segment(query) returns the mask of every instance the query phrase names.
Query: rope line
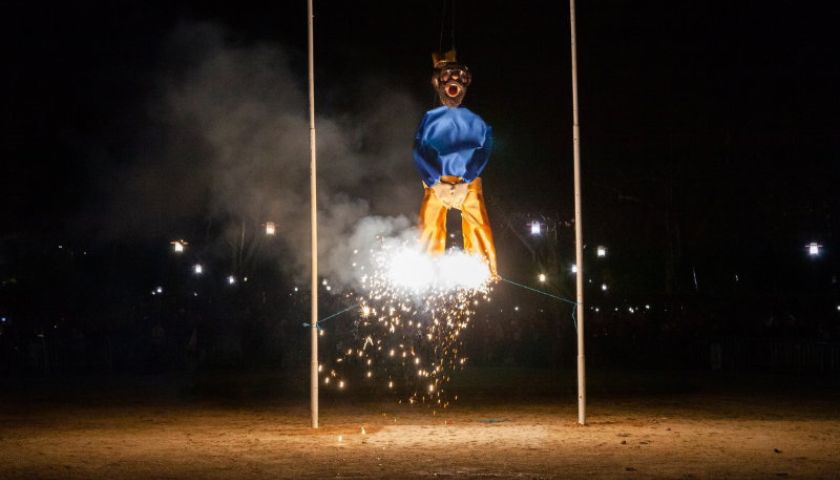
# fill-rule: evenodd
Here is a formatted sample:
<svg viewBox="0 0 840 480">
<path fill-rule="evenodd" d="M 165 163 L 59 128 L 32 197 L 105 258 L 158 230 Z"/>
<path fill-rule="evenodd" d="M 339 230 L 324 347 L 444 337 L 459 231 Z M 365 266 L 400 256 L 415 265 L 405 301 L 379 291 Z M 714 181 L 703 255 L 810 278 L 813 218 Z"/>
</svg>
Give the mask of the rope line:
<svg viewBox="0 0 840 480">
<path fill-rule="evenodd" d="M 527 290 L 536 293 L 561 301 L 576 307 L 571 310 L 571 316 L 575 330 L 577 330 L 576 310 L 577 310 L 578 303 L 569 299 L 552 294 L 514 281 L 507 279 L 503 277 L 499 277 L 502 281 L 510 284 Z"/>
<path fill-rule="evenodd" d="M 358 304 L 355 304 L 342 310 L 338 312 L 332 314 L 317 321 L 315 326 L 320 332 L 321 328 L 321 323 L 341 315 L 359 306 Z M 304 322 L 303 325 L 305 327 L 311 327 L 311 323 Z"/>
<path fill-rule="evenodd" d="M 441 13 L 439 47 L 439 53 L 444 54 L 446 51 L 455 49 L 455 0 L 442 0 Z M 446 27 L 447 13 L 449 13 L 448 18 L 450 21 L 449 32 L 449 47 L 444 51 L 444 42 Z M 449 5 L 449 9 L 447 11 L 447 4 Z"/>
<path fill-rule="evenodd" d="M 535 293 L 543 295 L 548 297 L 568 304 L 577 307 L 578 303 L 569 299 L 541 290 L 513 281 L 503 277 L 499 277 L 501 281 Z M 339 316 L 359 306 L 357 303 L 344 309 L 318 320 L 316 323 L 316 327 L 320 332 L 322 323 Z M 576 308 L 572 308 L 571 317 L 576 330 L 577 329 L 576 312 Z M 311 323 L 304 322 L 303 327 L 310 327 Z"/>
<path fill-rule="evenodd" d="M 500 277 L 501 280 L 508 283 L 528 290 L 537 293 L 553 298 L 572 305 L 577 306 L 577 302 L 571 300 L 566 298 L 562 297 L 522 284 L 518 283 L 502 277 Z"/>
</svg>

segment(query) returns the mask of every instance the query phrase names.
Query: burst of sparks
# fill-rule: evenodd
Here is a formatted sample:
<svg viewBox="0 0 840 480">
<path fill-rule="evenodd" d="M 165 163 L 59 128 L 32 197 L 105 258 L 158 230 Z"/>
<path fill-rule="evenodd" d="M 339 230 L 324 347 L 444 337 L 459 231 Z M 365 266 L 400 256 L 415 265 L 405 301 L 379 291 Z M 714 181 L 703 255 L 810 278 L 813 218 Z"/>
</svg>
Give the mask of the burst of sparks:
<svg viewBox="0 0 840 480">
<path fill-rule="evenodd" d="M 420 403 L 444 408 L 450 404 L 450 398 L 445 387 L 455 369 L 463 368 L 467 360 L 461 353 L 461 333 L 469 326 L 480 298 L 489 302 L 491 276 L 487 265 L 482 259 L 459 250 L 451 250 L 440 256 L 432 256 L 404 244 L 392 245 L 383 242 L 379 249 L 369 250 L 370 258 L 364 259 L 355 251 L 352 261 L 361 278 L 360 287 L 354 295 L 359 307 L 354 329 L 357 346 L 344 349 L 334 362 L 347 368 L 349 362 L 358 362 L 367 381 L 381 380 L 383 387 L 400 395 L 411 404 Z M 330 385 L 329 378 L 339 376 L 334 369 L 324 376 L 324 385 Z M 344 381 L 336 379 L 339 390 L 345 387 Z"/>
</svg>

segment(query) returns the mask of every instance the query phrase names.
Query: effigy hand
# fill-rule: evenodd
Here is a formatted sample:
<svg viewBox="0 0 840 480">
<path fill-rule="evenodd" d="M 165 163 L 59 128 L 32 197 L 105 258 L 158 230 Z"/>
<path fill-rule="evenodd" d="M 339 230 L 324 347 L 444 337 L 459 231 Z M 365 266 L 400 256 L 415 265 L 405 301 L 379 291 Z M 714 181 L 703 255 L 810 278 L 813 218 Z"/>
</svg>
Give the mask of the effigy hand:
<svg viewBox="0 0 840 480">
<path fill-rule="evenodd" d="M 447 183 L 437 183 L 431 187 L 436 196 L 447 209 L 454 208 L 461 210 L 464 201 L 468 191 L 468 184 L 466 183 L 451 184 Z"/>
</svg>

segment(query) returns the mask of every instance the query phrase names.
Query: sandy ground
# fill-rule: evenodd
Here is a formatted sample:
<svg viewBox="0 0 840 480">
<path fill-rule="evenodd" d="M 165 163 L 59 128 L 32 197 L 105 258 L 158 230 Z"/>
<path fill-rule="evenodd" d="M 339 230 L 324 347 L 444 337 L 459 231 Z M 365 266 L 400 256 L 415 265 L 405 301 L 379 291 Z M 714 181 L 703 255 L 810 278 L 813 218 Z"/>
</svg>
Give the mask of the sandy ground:
<svg viewBox="0 0 840 480">
<path fill-rule="evenodd" d="M 591 399 L 588 426 L 576 426 L 575 404 L 568 399 L 555 403 L 543 398 L 533 405 L 526 400 L 505 401 L 489 398 L 469 403 L 465 401 L 443 412 L 388 403 L 349 402 L 336 399 L 323 401 L 321 430 L 308 429 L 307 402 L 287 402 L 249 407 L 200 403 L 149 402 L 104 406 L 84 404 L 65 405 L 55 399 L 43 405 L 8 403 L 0 413 L 0 478 L 180 479 L 211 478 L 747 478 L 840 478 L 840 406 L 835 399 L 760 398 L 748 395 L 679 395 L 633 396 L 616 401 Z"/>
</svg>

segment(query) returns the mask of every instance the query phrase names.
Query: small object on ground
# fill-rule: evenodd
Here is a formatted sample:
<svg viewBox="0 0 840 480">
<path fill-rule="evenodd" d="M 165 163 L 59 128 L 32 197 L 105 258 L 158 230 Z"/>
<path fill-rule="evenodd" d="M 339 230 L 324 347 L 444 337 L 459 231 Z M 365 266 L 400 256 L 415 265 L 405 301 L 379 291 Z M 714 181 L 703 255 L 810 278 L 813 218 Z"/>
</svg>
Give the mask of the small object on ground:
<svg viewBox="0 0 840 480">
<path fill-rule="evenodd" d="M 625 467 L 625 470 L 629 472 L 633 472 L 637 470 L 633 467 Z"/>
<path fill-rule="evenodd" d="M 780 449 L 776 448 L 774 448 L 774 453 L 782 453 L 782 451 Z"/>
<path fill-rule="evenodd" d="M 509 421 L 509 419 L 505 418 L 489 418 L 487 419 L 481 419 L 480 422 L 483 423 L 491 423 L 489 424 L 495 423 L 499 423 Z"/>
</svg>

